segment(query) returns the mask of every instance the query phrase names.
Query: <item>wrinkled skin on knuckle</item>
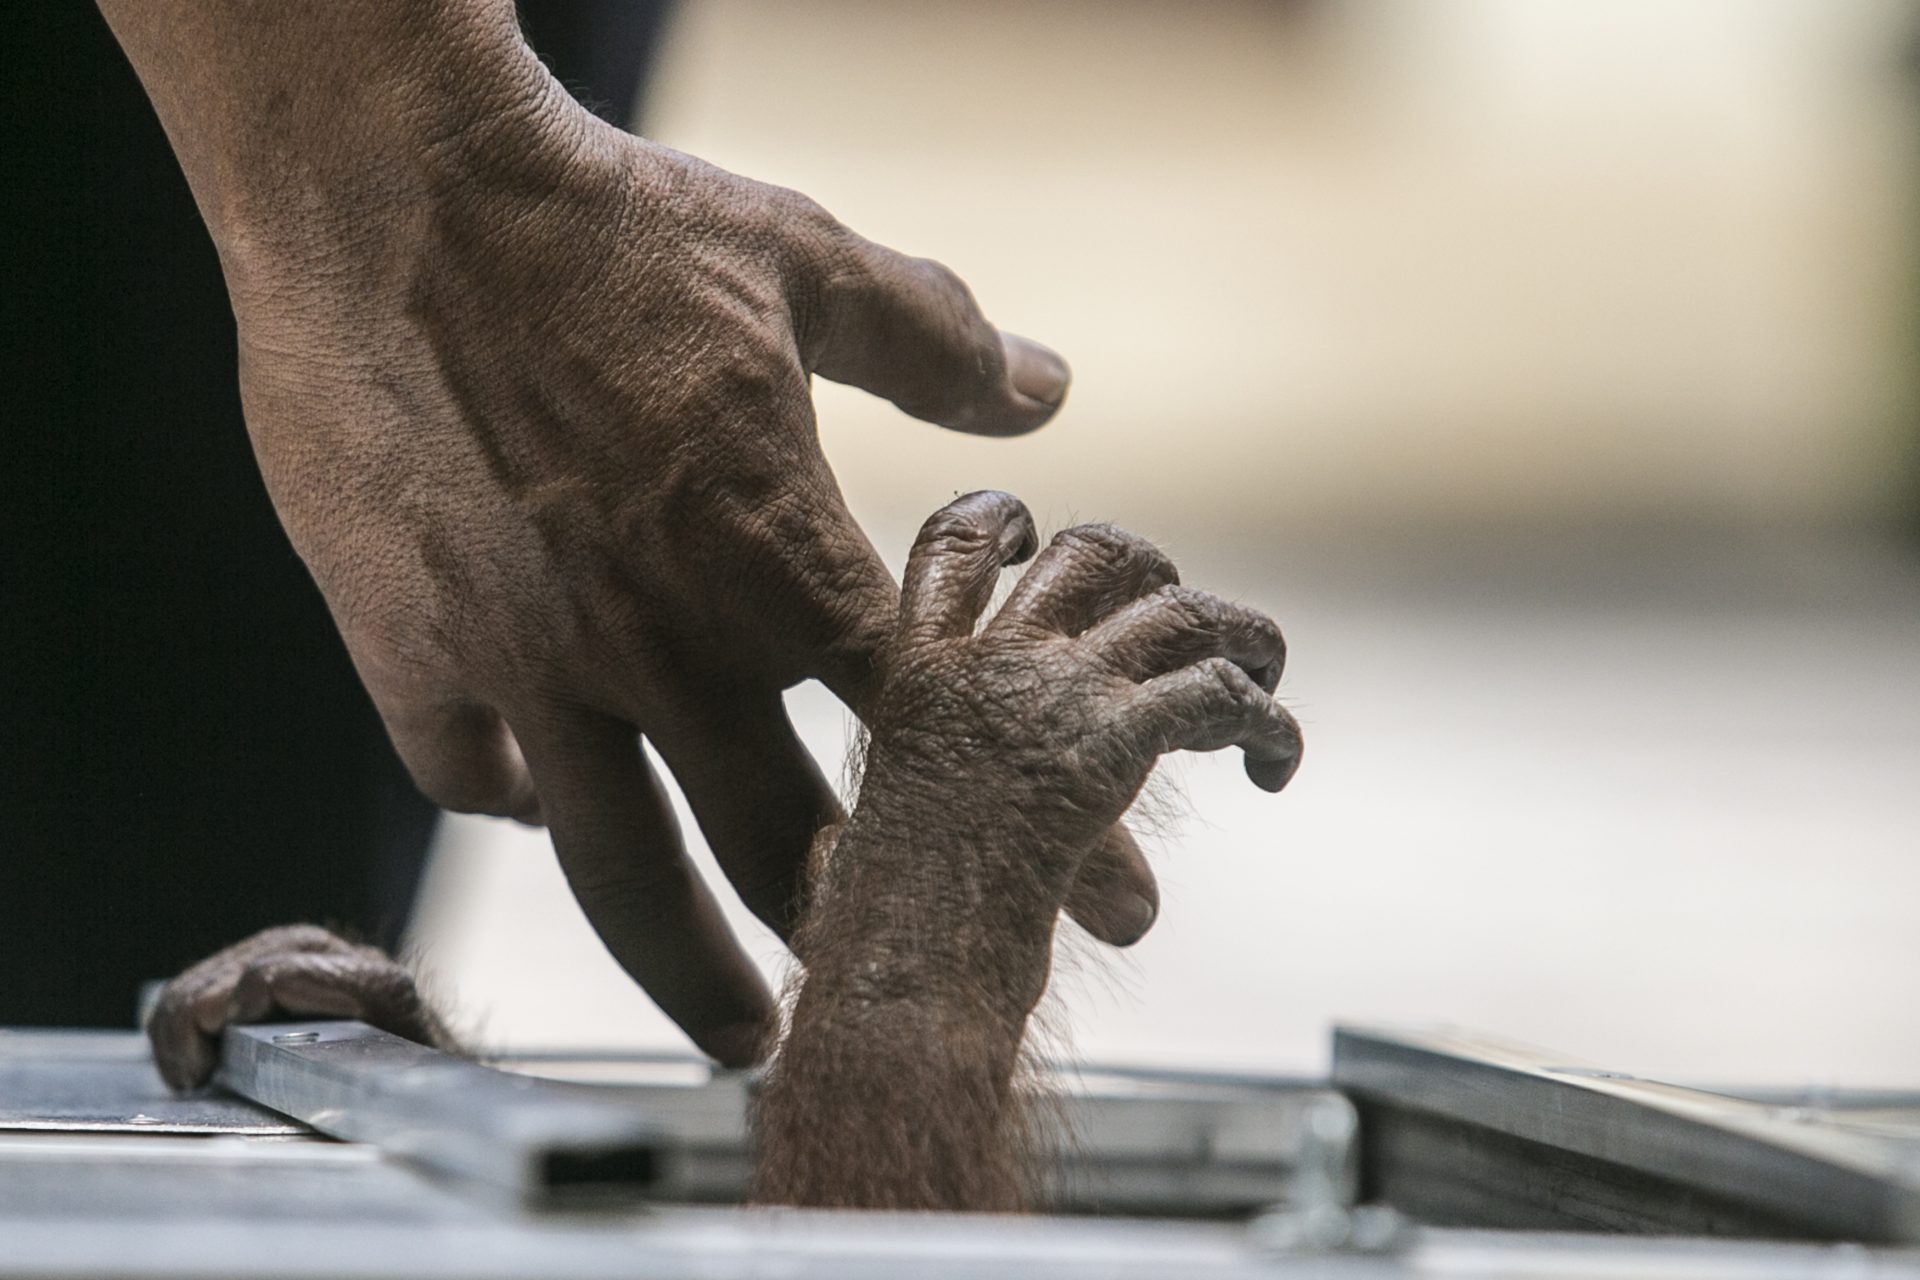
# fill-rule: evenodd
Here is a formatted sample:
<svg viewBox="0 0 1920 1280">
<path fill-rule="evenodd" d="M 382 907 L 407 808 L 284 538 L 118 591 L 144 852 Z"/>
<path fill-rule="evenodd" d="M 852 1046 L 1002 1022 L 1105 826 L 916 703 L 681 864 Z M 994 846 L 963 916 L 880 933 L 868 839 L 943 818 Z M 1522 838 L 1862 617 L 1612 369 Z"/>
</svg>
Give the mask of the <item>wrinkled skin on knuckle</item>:
<svg viewBox="0 0 1920 1280">
<path fill-rule="evenodd" d="M 1201 729 L 1218 738 L 1255 722 L 1268 700 L 1255 678 L 1228 656 L 1199 656 L 1209 649 L 1238 656 L 1265 675 L 1280 639 L 1270 620 L 1180 583 L 1170 560 L 1150 542 L 1107 523 L 1071 527 L 1055 536 L 1038 594 L 1017 592 L 1003 612 L 973 636 L 931 640 L 905 626 L 885 650 L 884 681 L 873 712 L 869 762 L 884 761 L 886 786 L 925 793 L 920 807 L 956 827 L 992 827 L 997 813 L 1005 813 L 1040 843 L 1082 850 L 1119 820 L 1144 785 L 1157 757 Z M 1191 665 L 1195 672 L 1178 711 L 1125 715 L 1137 695 L 1136 671 L 1178 671 Z M 924 525 L 915 548 L 978 554 L 987 532 L 963 514 L 944 510 Z M 1081 633 L 1141 596 L 1150 596 L 1126 631 L 1131 646 L 1086 639 Z"/>
<path fill-rule="evenodd" d="M 805 196 L 727 174 L 689 157 L 609 132 L 595 134 L 542 182 L 447 193 L 405 228 L 418 236 L 357 276 L 261 284 L 268 294 L 298 295 L 299 307 L 247 306 L 241 316 L 250 422 L 271 492 L 364 674 L 490 703 L 527 695 L 592 701 L 662 687 L 690 656 L 779 688 L 816 671 L 870 668 L 892 602 L 818 452 L 807 380 L 794 331 L 823 265 L 844 252 L 845 232 Z M 498 809 L 487 787 L 436 781 L 434 797 L 459 809 Z"/>
<path fill-rule="evenodd" d="M 190 967 L 163 987 L 147 1026 L 156 1064 L 164 1077 L 175 1089 L 200 1085 L 214 1066 L 216 1039 L 225 1028 L 247 1018 L 338 1016 L 348 1007 L 384 1030 L 446 1047 L 451 1043 L 437 1017 L 422 999 L 411 973 L 378 948 L 352 943 L 318 926 L 303 924 L 269 928 Z"/>
<path fill-rule="evenodd" d="M 729 466 L 695 466 L 662 484 L 657 510 L 645 517 L 650 529 L 630 541 L 635 553 L 662 559 L 653 589 L 665 591 L 677 630 L 693 643 L 676 661 L 697 666 L 714 663 L 728 680 L 751 679 L 775 688 L 785 688 L 808 676 L 870 667 L 890 631 L 897 598 L 869 543 L 845 511 L 818 451 L 799 451 L 787 458 L 736 460 Z M 716 642 L 744 625 L 759 648 L 752 663 L 742 663 L 737 648 Z"/>
<path fill-rule="evenodd" d="M 1171 560 L 1155 544 L 1140 536 L 1108 523 L 1095 523 L 1077 526 L 1063 531 L 1056 537 L 1079 560 L 1086 562 L 1089 572 L 1137 576 L 1151 586 L 1179 583 L 1178 573 Z"/>
<path fill-rule="evenodd" d="M 990 829 L 1010 815 L 1047 837 L 1045 844 L 1080 851 L 1120 817 L 1146 775 L 1123 766 L 1126 753 L 1087 750 L 1085 745 L 1104 738 L 1102 709 L 1115 692 L 1115 680 L 1057 638 L 1033 638 L 1018 632 L 996 638 L 978 637 L 919 644 L 890 655 L 881 701 L 875 709 L 870 757 L 887 756 L 924 781 L 949 827 Z M 964 789 L 953 786 L 956 777 L 969 780 Z"/>
<path fill-rule="evenodd" d="M 993 547 L 996 541 L 996 533 L 973 513 L 948 508 L 940 511 L 923 523 L 912 548 L 913 552 L 939 556 L 965 556 L 974 555 Z"/>
</svg>

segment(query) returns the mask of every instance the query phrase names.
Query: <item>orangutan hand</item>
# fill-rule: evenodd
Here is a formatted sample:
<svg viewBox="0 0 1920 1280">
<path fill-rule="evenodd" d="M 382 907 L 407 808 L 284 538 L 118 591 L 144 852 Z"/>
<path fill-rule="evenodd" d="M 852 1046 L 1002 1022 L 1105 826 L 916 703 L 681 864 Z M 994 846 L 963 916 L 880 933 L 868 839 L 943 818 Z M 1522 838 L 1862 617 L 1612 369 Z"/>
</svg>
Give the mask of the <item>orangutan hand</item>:
<svg viewBox="0 0 1920 1280">
<path fill-rule="evenodd" d="M 445 1049 L 454 1048 L 451 1036 L 418 991 L 411 974 L 377 948 L 352 944 L 316 925 L 271 927 L 187 969 L 163 988 L 146 1025 L 157 1069 L 170 1087 L 184 1091 L 207 1083 L 218 1061 L 220 1035 L 227 1026 L 289 1018 L 356 1019 L 405 1038 Z"/>
</svg>

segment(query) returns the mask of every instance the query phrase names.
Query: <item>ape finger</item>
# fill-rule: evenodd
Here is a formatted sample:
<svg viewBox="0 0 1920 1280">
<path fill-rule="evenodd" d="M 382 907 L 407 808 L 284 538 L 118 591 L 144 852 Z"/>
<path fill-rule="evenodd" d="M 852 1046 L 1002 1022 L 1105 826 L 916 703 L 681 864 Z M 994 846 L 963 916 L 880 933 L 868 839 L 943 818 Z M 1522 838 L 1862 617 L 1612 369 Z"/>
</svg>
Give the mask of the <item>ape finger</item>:
<svg viewBox="0 0 1920 1280">
<path fill-rule="evenodd" d="M 249 965 L 270 955 L 309 954 L 349 954 L 355 947 L 316 925 L 293 925 L 266 929 L 192 966 L 163 987 L 147 1020 L 146 1029 L 157 1068 L 169 1087 L 184 1091 L 206 1083 L 218 1060 L 218 1034 L 229 1021 L 228 1012 L 234 989 Z"/>
<path fill-rule="evenodd" d="M 1300 730 L 1296 720 L 1232 660 L 1216 656 L 1172 674 L 1157 677 L 1142 684 L 1124 705 L 1118 720 L 1119 731 L 1134 741 L 1146 741 L 1157 754 L 1179 749 L 1210 751 L 1234 745 L 1242 747 L 1248 777 L 1266 791 L 1282 790 L 1297 769 L 1302 750 Z"/>
<path fill-rule="evenodd" d="M 1002 569 L 1031 557 L 1037 546 L 1037 532 L 1025 504 L 1011 494 L 990 490 L 966 494 L 936 511 L 922 526 L 912 548 L 905 571 L 901 610 L 902 628 L 907 635 L 927 639 L 948 639 L 969 635 L 992 594 Z"/>
<path fill-rule="evenodd" d="M 701 1049 L 726 1066 L 750 1066 L 767 1048 L 776 1008 L 762 978 L 730 930 L 715 899 L 687 855 L 670 805 L 632 727 L 606 716 L 578 713 L 556 720 L 514 722 L 541 796 L 560 865 L 576 898 L 597 934 L 625 970 Z"/>
<path fill-rule="evenodd" d="M 449 1038 L 439 1020 L 422 999 L 410 973 L 374 948 L 358 948 L 346 954 L 335 952 L 273 955 L 255 961 L 243 971 L 232 993 L 225 1021 L 230 1025 L 266 1021 L 278 1017 L 353 1018 L 407 1039 L 440 1047 L 450 1047 Z"/>
<path fill-rule="evenodd" d="M 1066 899 L 1066 911 L 1093 937 L 1115 947 L 1128 947 L 1145 935 L 1156 920 L 1160 904 L 1156 878 L 1125 823 L 1117 823 L 1109 829 L 1082 862 Z"/>
<path fill-rule="evenodd" d="M 1266 693 L 1276 688 L 1285 662 L 1285 644 L 1278 625 L 1265 614 L 1200 590 L 1175 584 L 1166 586 L 1112 614 L 1082 635 L 1082 643 L 1089 645 L 1130 678 L 1139 681 L 1185 667 L 1209 657 L 1224 657 L 1246 671 Z"/>
<path fill-rule="evenodd" d="M 1152 590 L 1180 581 L 1171 559 L 1149 541 L 1109 524 L 1088 524 L 1062 530 L 1032 563 L 1001 608 L 990 627 L 1019 623 L 1076 636 L 1117 608 Z"/>
</svg>

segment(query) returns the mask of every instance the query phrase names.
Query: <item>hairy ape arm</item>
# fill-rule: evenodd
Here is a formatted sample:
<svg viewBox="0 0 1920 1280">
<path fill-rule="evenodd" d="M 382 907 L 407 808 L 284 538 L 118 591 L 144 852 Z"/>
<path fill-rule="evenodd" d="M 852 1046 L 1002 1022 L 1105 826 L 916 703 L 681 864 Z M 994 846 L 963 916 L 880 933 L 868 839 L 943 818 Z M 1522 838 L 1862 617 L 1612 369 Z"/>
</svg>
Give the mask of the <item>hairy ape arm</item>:
<svg viewBox="0 0 1920 1280">
<path fill-rule="evenodd" d="M 1033 554 L 1036 534 L 1025 507 L 1007 493 L 981 492 L 953 502 L 925 524 L 910 557 L 898 628 L 882 655 L 859 799 L 838 838 L 822 837 L 796 952 L 805 967 L 790 1026 L 757 1105 L 760 1201 L 845 1208 L 1015 1209 L 1022 1198 L 1016 1063 L 1027 1019 L 1046 986 L 1054 924 L 1086 857 L 1134 800 L 1160 753 L 1241 746 L 1253 782 L 1275 792 L 1291 778 L 1302 751 L 1297 723 L 1271 697 L 1285 657 L 1280 630 L 1263 614 L 1179 585 L 1172 563 L 1151 544 L 1110 526 L 1082 526 L 1058 534 L 983 628 L 975 627 L 1003 567 Z"/>
</svg>

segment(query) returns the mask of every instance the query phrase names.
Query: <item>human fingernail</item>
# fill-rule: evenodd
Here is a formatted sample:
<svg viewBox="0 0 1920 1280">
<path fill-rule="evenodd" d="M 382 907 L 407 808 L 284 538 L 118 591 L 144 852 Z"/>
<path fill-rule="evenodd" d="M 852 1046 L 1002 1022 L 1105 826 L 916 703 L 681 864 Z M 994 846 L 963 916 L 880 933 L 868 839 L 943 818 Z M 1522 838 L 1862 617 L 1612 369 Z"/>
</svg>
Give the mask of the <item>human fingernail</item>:
<svg viewBox="0 0 1920 1280">
<path fill-rule="evenodd" d="M 1049 348 L 1014 334 L 1003 333 L 1002 337 L 1011 385 L 1023 397 L 1056 408 L 1064 401 L 1071 381 L 1071 372 L 1064 360 Z"/>
</svg>

